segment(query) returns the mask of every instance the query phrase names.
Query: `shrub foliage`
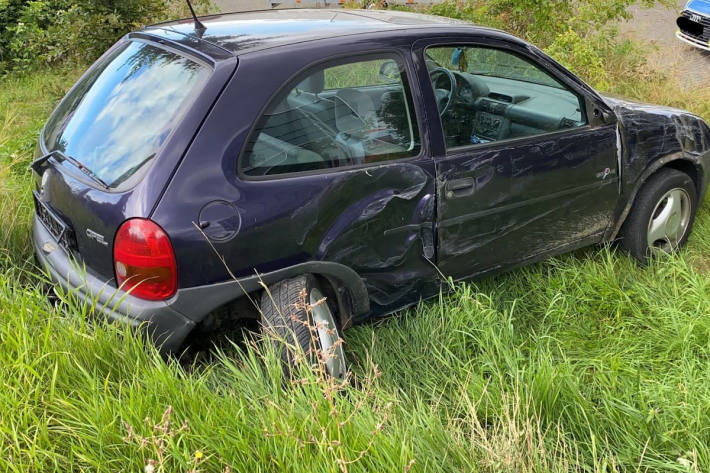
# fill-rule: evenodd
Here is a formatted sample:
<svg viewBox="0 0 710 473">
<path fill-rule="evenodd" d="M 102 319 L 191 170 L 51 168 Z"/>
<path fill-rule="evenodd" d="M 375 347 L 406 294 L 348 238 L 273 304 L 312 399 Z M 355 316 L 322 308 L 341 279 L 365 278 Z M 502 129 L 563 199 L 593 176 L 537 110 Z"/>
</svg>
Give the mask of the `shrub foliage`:
<svg viewBox="0 0 710 473">
<path fill-rule="evenodd" d="M 619 21 L 630 19 L 629 7 L 636 4 L 637 0 L 587 0 L 582 2 L 573 0 L 448 0 L 427 9 L 428 13 L 467 21 L 508 31 L 533 43 L 598 88 L 609 89 L 609 75 L 603 58 L 616 55 L 614 50 L 620 47 L 628 48 L 628 44 L 617 43 L 614 25 Z M 669 0 L 641 0 L 640 4 L 649 7 L 657 3 L 667 3 Z M 631 59 L 639 59 L 637 54 Z"/>
<path fill-rule="evenodd" d="M 41 63 L 71 62 L 78 64 L 89 62 L 95 59 L 123 34 L 142 25 L 153 23 L 161 20 L 186 16 L 187 12 L 185 1 L 179 0 L 0 0 L 0 68 L 26 69 Z M 208 0 L 195 1 L 203 12 L 209 4 Z"/>
</svg>

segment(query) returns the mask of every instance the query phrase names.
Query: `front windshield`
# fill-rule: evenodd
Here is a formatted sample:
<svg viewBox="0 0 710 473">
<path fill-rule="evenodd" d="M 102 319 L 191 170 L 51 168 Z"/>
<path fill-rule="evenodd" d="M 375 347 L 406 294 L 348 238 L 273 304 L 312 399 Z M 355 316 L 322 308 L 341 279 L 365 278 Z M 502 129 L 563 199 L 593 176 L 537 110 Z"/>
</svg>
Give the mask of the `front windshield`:
<svg viewBox="0 0 710 473">
<path fill-rule="evenodd" d="M 498 49 L 475 47 L 441 47 L 427 49 L 427 56 L 429 67 L 443 67 L 447 69 L 465 72 L 475 75 L 488 76 L 519 81 L 524 81 L 557 88 L 564 88 L 555 79 L 536 67 L 531 67 L 530 63 L 517 56 Z"/>
<path fill-rule="evenodd" d="M 130 41 L 97 63 L 53 113 L 45 130 L 45 143 L 48 151 L 59 151 L 77 161 L 99 179 L 111 187 L 118 186 L 155 157 L 181 116 L 187 102 L 204 83 L 210 71 L 208 67 L 177 53 L 139 41 Z"/>
</svg>

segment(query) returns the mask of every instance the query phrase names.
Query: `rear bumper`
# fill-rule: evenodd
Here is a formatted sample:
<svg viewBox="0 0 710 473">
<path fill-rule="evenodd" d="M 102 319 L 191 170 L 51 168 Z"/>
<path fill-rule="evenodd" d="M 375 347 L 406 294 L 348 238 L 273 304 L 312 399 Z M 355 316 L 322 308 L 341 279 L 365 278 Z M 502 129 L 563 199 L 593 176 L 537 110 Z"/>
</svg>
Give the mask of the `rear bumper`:
<svg viewBox="0 0 710 473">
<path fill-rule="evenodd" d="M 33 241 L 36 255 L 39 262 L 48 272 L 53 281 L 75 297 L 88 302 L 94 307 L 95 311 L 111 320 L 147 330 L 154 342 L 163 353 L 175 353 L 196 323 L 172 306 L 177 297 L 167 301 L 147 301 L 119 291 L 108 282 L 79 267 L 57 243 L 35 215 L 33 225 Z M 46 243 L 55 248 L 51 252 L 45 247 Z"/>
<path fill-rule="evenodd" d="M 200 286 L 179 289 L 173 297 L 166 301 L 147 301 L 118 290 L 108 281 L 98 277 L 89 270 L 79 267 L 56 242 L 35 214 L 33 224 L 33 242 L 38 261 L 48 272 L 53 281 L 93 307 L 99 313 L 111 320 L 146 329 L 163 353 L 175 353 L 180 349 L 186 337 L 205 316 L 221 306 L 247 294 L 261 291 L 263 287 L 288 278 L 311 273 L 331 278 L 346 288 L 352 308 L 352 315 L 359 319 L 365 317 L 370 311 L 368 292 L 363 280 L 354 270 L 338 263 L 318 261 L 306 262 L 271 272 Z M 55 248 L 51 251 L 44 250 L 47 243 Z"/>
</svg>

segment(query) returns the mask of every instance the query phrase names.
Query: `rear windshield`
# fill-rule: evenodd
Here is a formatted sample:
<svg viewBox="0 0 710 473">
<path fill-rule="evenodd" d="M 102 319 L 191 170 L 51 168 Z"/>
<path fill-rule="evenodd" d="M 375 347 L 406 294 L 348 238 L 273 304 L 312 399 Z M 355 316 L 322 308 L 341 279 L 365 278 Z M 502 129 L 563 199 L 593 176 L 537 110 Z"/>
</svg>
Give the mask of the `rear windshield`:
<svg viewBox="0 0 710 473">
<path fill-rule="evenodd" d="M 75 159 L 110 187 L 117 187 L 154 158 L 180 118 L 187 102 L 203 85 L 211 71 L 209 67 L 174 52 L 138 41 L 130 41 L 103 59 L 83 78 L 54 112 L 45 129 L 45 142 L 48 151 L 60 151 L 65 155 Z"/>
</svg>

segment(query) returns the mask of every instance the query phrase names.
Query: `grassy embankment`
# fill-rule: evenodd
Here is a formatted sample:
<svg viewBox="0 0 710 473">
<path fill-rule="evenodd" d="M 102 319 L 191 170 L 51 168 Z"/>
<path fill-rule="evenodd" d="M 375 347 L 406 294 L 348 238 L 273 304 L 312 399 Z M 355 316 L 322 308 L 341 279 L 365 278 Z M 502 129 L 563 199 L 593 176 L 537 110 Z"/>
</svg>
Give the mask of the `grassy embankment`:
<svg viewBox="0 0 710 473">
<path fill-rule="evenodd" d="M 31 211 L 29 162 L 39 127 L 79 71 L 49 72 L 0 79 L 0 378 L 0 470 L 22 472 L 77 471 L 142 471 L 151 459 L 156 471 L 279 471 L 615 471 L 710 471 L 710 212 L 702 207 L 687 251 L 642 269 L 614 250 L 596 248 L 552 260 L 474 284 L 382 322 L 353 329 L 346 336 L 348 352 L 361 385 L 335 395 L 332 386 L 304 372 L 302 383 L 283 388 L 272 357 L 264 364 L 255 350 L 235 351 L 213 363 L 188 370 L 166 362 L 134 335 L 118 327 L 86 324 L 86 308 L 70 303 L 51 306 L 38 287 L 39 279 L 30 259 L 29 226 Z M 633 98 L 687 108 L 710 119 L 710 93 L 680 89 L 673 77 L 641 68 L 629 72 L 618 60 L 610 61 L 610 88 Z"/>
</svg>

